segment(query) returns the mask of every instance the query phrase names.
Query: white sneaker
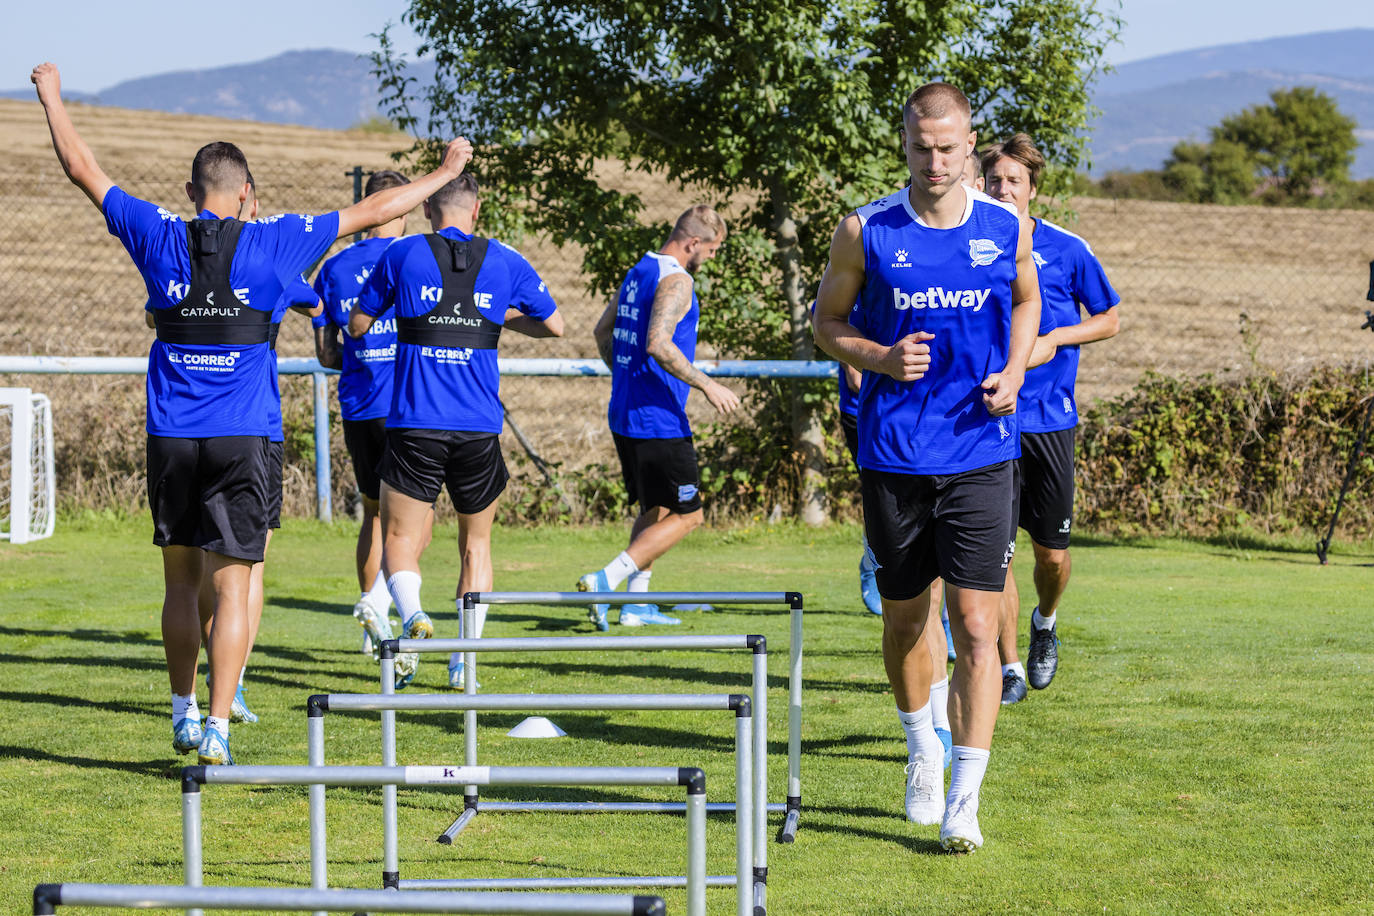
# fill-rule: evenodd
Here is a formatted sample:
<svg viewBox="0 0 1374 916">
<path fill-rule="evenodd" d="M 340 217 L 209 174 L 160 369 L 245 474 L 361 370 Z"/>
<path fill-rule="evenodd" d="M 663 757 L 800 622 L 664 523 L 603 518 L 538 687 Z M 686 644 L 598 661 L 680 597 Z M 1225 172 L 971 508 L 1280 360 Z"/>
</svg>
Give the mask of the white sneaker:
<svg viewBox="0 0 1374 916">
<path fill-rule="evenodd" d="M 972 852 L 983 844 L 983 839 L 977 819 L 978 799 L 977 794 L 965 794 L 954 799 L 946 808 L 941 826 L 940 837 L 941 845 L 945 850 L 953 852 Z"/>
<path fill-rule="evenodd" d="M 449 686 L 455 689 L 464 690 L 466 685 L 466 669 L 461 653 L 451 653 L 448 669 Z M 480 681 L 474 680 L 474 689 L 481 689 Z"/>
<path fill-rule="evenodd" d="M 944 810 L 943 800 L 944 796 L 942 760 L 939 755 L 931 756 L 917 754 L 905 767 L 906 777 L 905 807 L 907 819 L 916 824 L 927 825 L 939 824 Z"/>
</svg>

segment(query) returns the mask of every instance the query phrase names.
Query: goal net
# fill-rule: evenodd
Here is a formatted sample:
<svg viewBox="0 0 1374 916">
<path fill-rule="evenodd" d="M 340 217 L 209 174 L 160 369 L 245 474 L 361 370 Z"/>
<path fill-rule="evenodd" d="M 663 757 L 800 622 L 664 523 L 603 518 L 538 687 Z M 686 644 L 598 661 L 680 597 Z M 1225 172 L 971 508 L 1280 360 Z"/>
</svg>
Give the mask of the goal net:
<svg viewBox="0 0 1374 916">
<path fill-rule="evenodd" d="M 0 388 L 0 538 L 16 544 L 50 536 L 53 532 L 55 520 L 55 484 L 51 408 L 49 398 L 25 388 Z"/>
</svg>

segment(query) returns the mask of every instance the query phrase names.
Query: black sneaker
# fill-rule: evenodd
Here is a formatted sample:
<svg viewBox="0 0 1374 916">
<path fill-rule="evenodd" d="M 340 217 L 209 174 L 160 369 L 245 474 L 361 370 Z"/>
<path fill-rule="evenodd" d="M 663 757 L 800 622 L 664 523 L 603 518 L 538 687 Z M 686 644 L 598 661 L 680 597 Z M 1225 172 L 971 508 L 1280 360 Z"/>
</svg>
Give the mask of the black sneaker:
<svg viewBox="0 0 1374 916">
<path fill-rule="evenodd" d="M 1043 689 L 1049 686 L 1057 671 L 1059 641 L 1055 627 L 1040 629 L 1032 626 L 1027 657 L 1028 682 L 1032 688 Z"/>
<path fill-rule="evenodd" d="M 1001 701 L 1001 705 L 1010 705 L 1025 699 L 1028 693 L 1026 680 L 1013 671 L 1003 674 L 1003 687 Z"/>
</svg>

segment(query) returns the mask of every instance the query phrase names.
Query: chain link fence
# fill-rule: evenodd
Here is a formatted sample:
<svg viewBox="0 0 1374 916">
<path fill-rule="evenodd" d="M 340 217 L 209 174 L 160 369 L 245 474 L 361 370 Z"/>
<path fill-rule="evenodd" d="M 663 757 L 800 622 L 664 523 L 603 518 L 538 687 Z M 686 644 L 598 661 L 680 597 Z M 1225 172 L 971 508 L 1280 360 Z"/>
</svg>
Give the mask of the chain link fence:
<svg viewBox="0 0 1374 916">
<path fill-rule="evenodd" d="M 1299 371 L 1326 364 L 1369 364 L 1374 356 L 1374 335 L 1360 331 L 1368 262 L 1374 255 L 1374 212 L 1228 207 L 1082 198 L 1069 202 L 1077 218 L 1060 221 L 1091 243 L 1122 298 L 1122 331 L 1116 339 L 1084 349 L 1080 387 L 1081 401 L 1125 392 L 1148 370 L 1169 374 L 1240 374 L 1256 370 Z M 143 282 L 88 200 L 68 182 L 49 153 L 17 156 L 0 165 L 0 203 L 8 217 L 0 226 L 0 288 L 5 291 L 7 318 L 0 326 L 0 353 L 11 355 L 142 356 L 154 333 L 143 324 Z M 0 385 L 42 387 L 54 401 L 63 505 L 138 507 L 142 500 L 143 380 L 125 377 L 0 377 Z M 506 404 L 544 458 L 567 469 L 615 462 L 604 419 L 608 383 L 588 379 L 507 379 L 502 383 Z M 591 328 L 603 305 L 588 294 L 579 251 L 533 237 L 518 245 L 553 290 L 568 321 L 564 340 L 532 340 L 511 334 L 502 339 L 503 356 L 595 357 Z M 262 212 L 328 212 L 354 200 L 355 176 L 389 164 L 375 161 L 357 173 L 336 154 L 328 161 L 252 161 Z M 313 497 L 309 380 L 282 380 L 288 441 L 287 512 L 308 515 Z M 191 217 L 184 189 L 187 164 L 170 158 L 139 157 L 107 168 L 125 190 Z M 310 322 L 288 313 L 278 339 L 281 356 L 314 356 Z M 348 505 L 353 484 L 335 422 L 335 506 Z M 658 196 L 644 194 L 655 217 L 669 218 L 689 201 L 666 184 Z M 512 438 L 507 452 L 518 467 L 524 457 Z M 412 232 L 426 229 L 417 210 L 408 227 Z M 516 487 L 514 502 L 537 497 Z"/>
</svg>

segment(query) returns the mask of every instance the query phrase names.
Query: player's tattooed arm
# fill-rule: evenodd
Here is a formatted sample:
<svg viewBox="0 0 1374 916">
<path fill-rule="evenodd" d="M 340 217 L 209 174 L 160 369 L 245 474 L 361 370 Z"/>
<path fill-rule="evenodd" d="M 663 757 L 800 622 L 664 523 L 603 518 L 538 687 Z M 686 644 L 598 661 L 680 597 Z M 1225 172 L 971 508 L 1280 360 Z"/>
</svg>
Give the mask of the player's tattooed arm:
<svg viewBox="0 0 1374 916">
<path fill-rule="evenodd" d="M 593 330 L 593 334 L 599 355 L 609 369 L 613 366 L 613 334 L 617 303 L 617 299 L 613 298 L 599 318 Z"/>
<path fill-rule="evenodd" d="M 693 284 L 689 274 L 679 273 L 665 278 L 659 283 L 651 308 L 647 335 L 646 352 L 671 375 L 702 391 L 710 403 L 721 413 L 729 413 L 740 405 L 738 396 L 697 369 L 673 341 L 674 331 L 691 306 Z"/>
</svg>

